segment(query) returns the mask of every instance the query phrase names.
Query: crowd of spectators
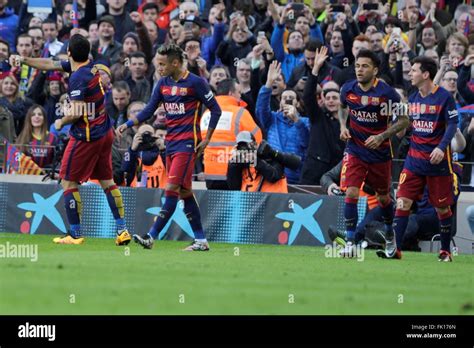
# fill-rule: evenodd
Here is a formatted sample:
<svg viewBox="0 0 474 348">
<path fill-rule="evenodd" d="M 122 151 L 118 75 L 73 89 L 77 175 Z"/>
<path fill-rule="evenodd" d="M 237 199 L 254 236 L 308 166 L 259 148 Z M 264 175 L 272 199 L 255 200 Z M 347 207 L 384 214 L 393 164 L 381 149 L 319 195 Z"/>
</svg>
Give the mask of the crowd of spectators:
<svg viewBox="0 0 474 348">
<path fill-rule="evenodd" d="M 288 184 L 320 185 L 320 178 L 342 160 L 345 144 L 339 140 L 338 112 L 341 85 L 355 77 L 354 58 L 361 49 L 370 49 L 378 54 L 382 62 L 379 78 L 395 87 L 404 102 L 413 91 L 408 76 L 412 58 L 423 54 L 437 60 L 439 71 L 435 81 L 450 92 L 455 99 L 460 116 L 459 128 L 468 143 L 464 151 L 454 155 L 456 159 L 466 162 L 474 161 L 474 11 L 469 0 L 405 0 L 393 1 L 365 0 L 313 1 L 281 3 L 274 0 L 206 0 L 177 2 L 173 0 L 78 0 L 76 14 L 73 1 L 53 0 L 52 13 L 29 13 L 27 1 L 0 1 L 0 135 L 10 143 L 16 144 L 42 168 L 52 165 L 54 157 L 48 149 L 67 138 L 67 128 L 57 132 L 53 123 L 61 114 L 62 102 L 67 99 L 68 73 L 38 71 L 25 65 L 10 67 L 9 56 L 15 54 L 27 57 L 40 57 L 66 61 L 68 37 L 77 33 L 87 37 L 91 44 L 91 57 L 100 73 L 105 92 L 107 113 L 117 128 L 144 108 L 160 77 L 156 65 L 156 51 L 162 44 L 173 43 L 180 45 L 185 53 L 187 70 L 207 80 L 220 99 L 245 109 L 269 145 L 275 150 L 295 154 L 301 157 L 300 169 L 284 169 Z M 134 137 L 141 134 L 138 126 L 128 130 L 124 137 L 114 143 L 114 179 L 123 185 L 132 183 L 134 178 L 124 174 L 124 155 L 130 150 L 135 151 Z M 164 107 L 160 107 L 149 124 L 161 140 L 166 127 Z M 410 134 L 409 130 L 393 139 L 395 156 L 403 160 Z M 315 75 L 313 70 L 315 53 L 323 46 L 328 48 L 328 58 Z M 474 186 L 474 174 L 470 165 L 465 165 L 462 183 Z M 203 160 L 195 167 L 195 180 L 205 180 Z M 237 85 L 219 89 L 219 83 L 233 78 Z"/>
</svg>

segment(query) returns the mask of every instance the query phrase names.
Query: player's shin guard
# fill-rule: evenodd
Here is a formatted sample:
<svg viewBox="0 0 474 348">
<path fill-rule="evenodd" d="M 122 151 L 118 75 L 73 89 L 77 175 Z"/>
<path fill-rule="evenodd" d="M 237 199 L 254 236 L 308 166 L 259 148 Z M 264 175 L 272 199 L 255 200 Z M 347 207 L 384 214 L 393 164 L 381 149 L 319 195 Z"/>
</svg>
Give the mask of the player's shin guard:
<svg viewBox="0 0 474 348">
<path fill-rule="evenodd" d="M 200 210 L 196 200 L 192 193 L 190 196 L 183 198 L 184 202 L 184 211 L 192 228 L 194 235 L 196 240 L 200 241 L 204 241 L 205 239 L 204 231 L 203 230 L 201 220 Z"/>
<path fill-rule="evenodd" d="M 393 202 L 392 199 L 388 199 L 390 200 L 384 204 L 382 204 L 379 200 L 379 206 L 381 207 L 382 213 L 382 218 L 384 223 L 388 238 L 393 238 L 393 231 L 392 227 L 394 216 Z"/>
<path fill-rule="evenodd" d="M 108 188 L 104 190 L 107 198 L 108 203 L 113 215 L 116 222 L 117 227 L 117 231 L 124 230 L 126 228 L 124 218 L 124 206 L 122 196 L 120 191 L 116 185 L 113 185 Z"/>
<path fill-rule="evenodd" d="M 157 239 L 158 236 L 161 231 L 168 222 L 175 210 L 177 205 L 179 194 L 174 191 L 168 191 L 169 190 L 165 191 L 165 198 L 166 196 L 165 202 L 157 218 L 152 227 L 148 233 L 153 239 Z"/>
<path fill-rule="evenodd" d="M 440 228 L 441 250 L 445 251 L 450 252 L 451 233 L 452 219 L 452 211 L 449 209 L 447 213 L 442 214 L 438 213 Z"/>
<path fill-rule="evenodd" d="M 358 199 L 346 197 L 345 200 L 345 204 L 344 213 L 346 229 L 346 237 L 348 242 L 354 242 L 355 238 L 355 233 L 358 220 L 358 211 L 357 207 Z"/>
<path fill-rule="evenodd" d="M 395 233 L 397 246 L 397 249 L 401 250 L 402 248 L 403 237 L 408 224 L 408 220 L 410 213 L 410 211 L 401 210 L 397 209 L 395 213 L 395 216 L 393 224 L 393 229 Z"/>
<path fill-rule="evenodd" d="M 80 216 L 82 212 L 82 204 L 80 195 L 78 189 L 74 188 L 69 190 L 64 191 L 64 200 L 67 218 L 70 225 L 70 230 L 69 232 L 73 238 L 81 238 L 80 223 Z"/>
</svg>

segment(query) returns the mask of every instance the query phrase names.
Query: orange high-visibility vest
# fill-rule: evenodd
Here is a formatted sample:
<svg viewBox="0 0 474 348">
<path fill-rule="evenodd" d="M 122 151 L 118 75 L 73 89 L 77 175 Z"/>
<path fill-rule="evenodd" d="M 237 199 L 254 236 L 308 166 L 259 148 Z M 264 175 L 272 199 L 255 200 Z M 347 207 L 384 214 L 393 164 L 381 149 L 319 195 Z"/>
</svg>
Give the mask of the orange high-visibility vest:
<svg viewBox="0 0 474 348">
<path fill-rule="evenodd" d="M 359 190 L 359 197 L 367 197 L 367 203 L 370 211 L 371 210 L 378 206 L 378 201 L 376 197 L 376 195 L 370 195 L 363 191 L 362 189 L 364 185 L 364 181 Z M 346 158 L 349 158 L 346 156 L 344 156 L 343 161 L 341 172 L 340 187 L 341 191 L 345 192 L 347 189 L 347 187 L 345 183 L 345 175 L 347 168 L 347 162 Z"/>
<path fill-rule="evenodd" d="M 143 165 L 141 159 L 139 159 L 139 166 L 142 164 L 142 172 L 146 171 L 148 173 L 147 179 L 147 183 L 146 187 L 151 188 L 158 188 L 165 189 L 167 182 L 167 174 L 165 166 L 160 155 L 159 154 L 156 161 L 151 165 Z M 130 186 L 133 187 L 137 187 L 137 177 L 136 174 Z"/>
<path fill-rule="evenodd" d="M 287 183 L 286 176 L 274 183 L 271 183 L 265 180 L 262 176 L 258 174 L 254 167 L 250 166 L 249 168 L 245 168 L 242 172 L 242 182 L 241 191 L 254 192 L 261 192 L 284 193 L 288 193 Z"/>
<path fill-rule="evenodd" d="M 228 163 L 231 157 L 233 148 L 236 144 L 236 138 L 238 133 L 245 130 L 251 132 L 255 137 L 258 144 L 262 139 L 262 132 L 253 119 L 250 113 L 245 109 L 246 103 L 231 96 L 217 96 L 216 99 L 222 111 L 221 116 L 212 137 L 210 142 L 204 152 L 204 172 L 207 180 L 226 180 Z M 210 112 L 206 110 L 201 119 L 201 133 L 203 140 L 206 136 L 210 117 Z"/>
</svg>

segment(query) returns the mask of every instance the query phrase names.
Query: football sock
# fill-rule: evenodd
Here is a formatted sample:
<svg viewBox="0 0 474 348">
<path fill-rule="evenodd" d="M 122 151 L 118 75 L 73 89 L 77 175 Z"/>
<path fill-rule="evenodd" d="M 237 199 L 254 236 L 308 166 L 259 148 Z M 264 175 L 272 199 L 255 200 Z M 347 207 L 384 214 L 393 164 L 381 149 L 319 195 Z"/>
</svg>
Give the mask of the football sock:
<svg viewBox="0 0 474 348">
<path fill-rule="evenodd" d="M 70 225 L 70 229 L 69 234 L 74 238 L 81 238 L 80 221 L 80 217 L 82 210 L 82 204 L 80 195 L 78 190 L 79 189 L 75 188 L 64 191 L 64 200 L 66 213 L 68 221 Z"/>
<path fill-rule="evenodd" d="M 117 232 L 126 229 L 124 217 L 124 206 L 122 196 L 120 191 L 116 185 L 113 185 L 108 188 L 104 190 L 107 198 L 108 203 L 114 217 L 116 224 Z"/>
<path fill-rule="evenodd" d="M 382 213 L 382 218 L 385 225 L 385 230 L 387 233 L 387 237 L 392 238 L 393 234 L 393 230 L 392 228 L 394 213 L 393 206 L 393 202 L 391 198 L 389 198 L 389 201 L 384 205 L 382 205 L 379 201 L 379 206 L 381 207 Z"/>
<path fill-rule="evenodd" d="M 450 252 L 451 233 L 452 217 L 452 213 L 450 209 L 447 213 L 443 214 L 438 214 L 439 221 L 440 225 L 440 233 L 441 245 L 441 249 L 445 251 Z"/>
<path fill-rule="evenodd" d="M 165 190 L 165 198 L 166 196 L 165 202 L 156 220 L 151 228 L 148 233 L 153 239 L 156 239 L 161 231 L 168 222 L 170 218 L 173 214 L 176 208 L 178 200 L 179 195 L 176 191 L 171 191 Z"/>
<path fill-rule="evenodd" d="M 346 237 L 348 242 L 354 242 L 355 236 L 355 232 L 357 224 L 358 218 L 358 212 L 357 207 L 358 199 L 355 199 L 347 197 L 345 199 L 345 204 L 344 213 L 346 229 Z"/>
<path fill-rule="evenodd" d="M 200 212 L 199 207 L 193 194 L 183 199 L 184 201 L 184 211 L 189 222 L 191 226 L 196 240 L 200 242 L 206 242 L 206 240 L 202 226 Z"/>
<path fill-rule="evenodd" d="M 393 229 L 395 233 L 397 248 L 397 249 L 401 250 L 402 248 L 403 237 L 408 224 L 408 219 L 410 214 L 410 210 L 406 211 L 397 209 L 395 213 L 395 216 L 393 224 Z"/>
</svg>

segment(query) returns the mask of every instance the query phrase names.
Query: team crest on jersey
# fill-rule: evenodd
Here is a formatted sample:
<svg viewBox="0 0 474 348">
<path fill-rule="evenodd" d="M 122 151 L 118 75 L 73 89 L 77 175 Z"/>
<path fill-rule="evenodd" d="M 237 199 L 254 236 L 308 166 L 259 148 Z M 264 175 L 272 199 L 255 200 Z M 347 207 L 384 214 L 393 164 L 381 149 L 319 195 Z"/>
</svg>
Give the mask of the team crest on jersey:
<svg viewBox="0 0 474 348">
<path fill-rule="evenodd" d="M 363 105 L 365 106 L 369 104 L 369 100 L 368 96 L 362 96 L 361 99 L 362 106 Z"/>
<path fill-rule="evenodd" d="M 437 110 L 437 109 L 436 105 L 430 105 L 429 108 L 429 113 L 432 114 L 436 114 Z"/>
<path fill-rule="evenodd" d="M 180 88 L 179 91 L 180 96 L 186 96 L 188 93 L 187 88 Z"/>
<path fill-rule="evenodd" d="M 173 86 L 171 90 L 171 94 L 172 96 L 176 96 L 178 91 L 178 87 L 174 86 Z"/>
<path fill-rule="evenodd" d="M 379 105 L 380 103 L 380 98 L 376 97 L 372 97 L 371 104 L 375 106 Z"/>
</svg>

